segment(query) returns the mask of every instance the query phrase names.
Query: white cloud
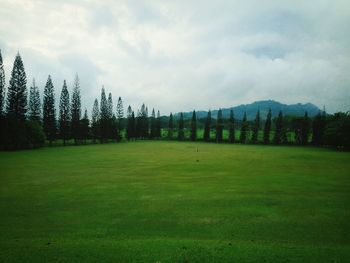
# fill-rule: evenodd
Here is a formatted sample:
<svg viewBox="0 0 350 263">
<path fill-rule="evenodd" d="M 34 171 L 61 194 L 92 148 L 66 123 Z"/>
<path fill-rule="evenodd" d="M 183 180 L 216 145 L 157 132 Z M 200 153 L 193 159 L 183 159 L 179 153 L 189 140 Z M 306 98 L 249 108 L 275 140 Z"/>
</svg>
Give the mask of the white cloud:
<svg viewBox="0 0 350 263">
<path fill-rule="evenodd" d="M 23 58 L 29 81 L 34 76 L 42 90 L 48 74 L 52 74 L 58 96 L 64 79 L 72 83 L 76 71 L 80 75 L 84 105 L 90 110 L 94 99 L 99 98 L 101 86 L 105 84 L 106 92 L 112 92 L 116 103 L 118 95 L 123 98 L 126 107 L 130 103 L 134 109 L 144 102 L 150 107 L 159 108 L 163 114 L 176 111 L 225 107 L 262 99 L 274 99 L 285 103 L 312 102 L 321 107 L 325 105 L 330 111 L 349 110 L 350 92 L 350 37 L 347 33 L 350 22 L 350 5 L 345 0 L 299 1 L 228 1 L 102 1 L 40 1 L 0 0 L 0 43 L 8 81 L 15 53 L 19 50 Z"/>
</svg>

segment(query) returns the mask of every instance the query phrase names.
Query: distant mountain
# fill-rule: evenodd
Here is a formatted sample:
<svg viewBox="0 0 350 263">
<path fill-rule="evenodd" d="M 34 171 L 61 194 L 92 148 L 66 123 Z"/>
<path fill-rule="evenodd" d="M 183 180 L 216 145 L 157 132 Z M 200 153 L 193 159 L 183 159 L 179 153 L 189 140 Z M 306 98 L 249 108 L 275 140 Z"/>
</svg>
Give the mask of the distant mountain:
<svg viewBox="0 0 350 263">
<path fill-rule="evenodd" d="M 264 100 L 262 101 L 257 101 L 250 104 L 244 104 L 237 106 L 229 108 L 222 108 L 223 117 L 228 119 L 231 108 L 234 112 L 234 114 L 236 119 L 242 119 L 245 111 L 247 114 L 248 121 L 254 119 L 257 111 L 259 109 L 261 114 L 261 118 L 265 120 L 269 107 L 272 112 L 272 117 L 276 117 L 281 109 L 284 115 L 299 116 L 304 116 L 306 110 L 310 118 L 317 115 L 320 110 L 318 107 L 311 103 L 302 104 L 300 103 L 287 105 L 273 100 Z M 207 111 L 196 111 L 197 117 L 199 119 L 207 117 Z M 192 112 L 184 112 L 184 118 L 188 119 L 192 117 Z M 216 118 L 218 110 L 212 110 L 212 117 Z M 176 116 L 179 114 L 178 112 Z"/>
</svg>

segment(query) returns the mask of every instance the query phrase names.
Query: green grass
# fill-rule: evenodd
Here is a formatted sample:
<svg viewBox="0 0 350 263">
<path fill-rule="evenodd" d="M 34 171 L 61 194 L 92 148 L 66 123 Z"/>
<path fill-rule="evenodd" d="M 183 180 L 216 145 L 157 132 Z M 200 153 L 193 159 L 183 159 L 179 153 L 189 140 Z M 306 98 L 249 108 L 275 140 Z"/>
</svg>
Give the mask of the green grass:
<svg viewBox="0 0 350 263">
<path fill-rule="evenodd" d="M 349 262 L 350 251 L 350 153 L 345 153 L 313 148 L 240 145 L 143 141 L 139 142 L 71 147 L 42 148 L 38 150 L 0 153 L 0 262 Z"/>
</svg>

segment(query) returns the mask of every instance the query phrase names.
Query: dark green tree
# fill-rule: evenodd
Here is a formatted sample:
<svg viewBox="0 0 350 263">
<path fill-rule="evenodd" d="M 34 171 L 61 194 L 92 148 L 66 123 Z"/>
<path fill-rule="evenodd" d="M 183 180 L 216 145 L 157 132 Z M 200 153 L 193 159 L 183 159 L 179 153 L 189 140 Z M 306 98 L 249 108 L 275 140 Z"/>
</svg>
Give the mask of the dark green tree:
<svg viewBox="0 0 350 263">
<path fill-rule="evenodd" d="M 230 111 L 229 124 L 228 122 L 229 128 L 229 142 L 231 143 L 235 143 L 235 131 L 234 114 L 232 108 Z"/>
<path fill-rule="evenodd" d="M 274 138 L 273 140 L 274 144 L 278 145 L 282 143 L 283 141 L 283 116 L 282 111 L 280 111 L 278 116 L 276 120 L 276 125 L 275 131 Z"/>
<path fill-rule="evenodd" d="M 3 112 L 5 101 L 5 74 L 4 70 L 3 61 L 1 53 L 1 48 L 0 50 L 0 118 L 3 114 Z"/>
<path fill-rule="evenodd" d="M 321 114 L 321 112 L 319 112 L 314 118 L 312 124 L 312 144 L 319 146 L 323 144 L 324 138 L 324 134 L 326 126 L 326 118 L 325 114 Z"/>
<path fill-rule="evenodd" d="M 138 115 L 137 125 L 139 137 L 145 139 L 149 137 L 149 123 L 148 112 L 148 108 L 144 105 L 146 104 L 142 104 L 141 108 Z"/>
<path fill-rule="evenodd" d="M 81 103 L 80 86 L 79 79 L 78 75 L 76 75 L 74 80 L 72 97 L 71 106 L 71 133 L 74 139 L 76 145 L 78 142 L 80 131 L 81 108 Z"/>
<path fill-rule="evenodd" d="M 181 111 L 179 120 L 178 133 L 178 140 L 183 141 L 184 139 L 184 123 L 183 114 Z"/>
<path fill-rule="evenodd" d="M 154 108 L 153 108 L 150 119 L 150 139 L 154 139 L 156 136 L 156 118 Z"/>
<path fill-rule="evenodd" d="M 5 147 L 3 148 L 12 149 L 16 149 L 27 148 L 28 146 L 26 134 L 26 127 L 27 98 L 26 75 L 21 57 L 18 53 L 15 59 L 10 79 L 10 84 L 8 88 L 6 106 L 7 117 L 1 116 L 0 117 L 1 122 L 0 126 L 1 132 L 1 140 L 3 140 Z M 3 93 L 4 91 L 0 91 Z"/>
<path fill-rule="evenodd" d="M 306 145 L 308 143 L 310 128 L 310 120 L 306 111 L 302 122 L 301 133 L 301 141 L 302 145 Z"/>
<path fill-rule="evenodd" d="M 220 108 L 217 115 L 216 130 L 216 142 L 218 143 L 222 142 L 223 136 L 223 130 L 224 126 L 223 121 L 222 111 Z"/>
<path fill-rule="evenodd" d="M 90 129 L 88 115 L 87 110 L 86 108 L 83 117 L 80 121 L 80 136 L 79 136 L 83 141 L 85 145 L 87 143 L 85 142 L 89 139 Z"/>
<path fill-rule="evenodd" d="M 106 143 L 110 133 L 110 117 L 109 108 L 107 100 L 105 93 L 104 87 L 102 87 L 101 93 L 100 112 L 100 139 L 101 143 Z"/>
<path fill-rule="evenodd" d="M 242 143 L 246 143 L 247 139 L 247 136 L 248 126 L 246 112 L 244 112 L 244 115 L 242 120 L 242 124 L 240 132 L 240 142 Z"/>
<path fill-rule="evenodd" d="M 35 83 L 35 79 L 33 79 L 33 82 L 31 88 L 30 86 L 29 103 L 28 112 L 29 118 L 30 120 L 40 122 L 41 116 L 41 104 L 39 90 Z"/>
<path fill-rule="evenodd" d="M 26 75 L 21 57 L 19 53 L 17 53 L 14 63 L 13 68 L 11 73 L 10 84 L 8 89 L 6 110 L 8 117 L 18 121 L 23 124 L 26 118 L 27 106 L 27 90 L 26 83 L 27 85 Z"/>
<path fill-rule="evenodd" d="M 157 113 L 156 124 L 156 136 L 157 138 L 161 138 L 161 119 L 160 112 L 158 109 Z"/>
<path fill-rule="evenodd" d="M 113 94 L 109 93 L 108 100 L 108 117 L 111 119 L 113 116 L 113 104 L 112 95 Z"/>
<path fill-rule="evenodd" d="M 271 110 L 270 108 L 266 118 L 264 129 L 263 140 L 264 144 L 269 144 L 270 140 L 271 121 L 272 116 L 271 115 Z"/>
<path fill-rule="evenodd" d="M 43 100 L 43 121 L 44 131 L 46 135 L 46 137 L 49 141 L 51 146 L 52 142 L 52 141 L 56 139 L 56 119 L 55 102 L 54 87 L 51 78 L 50 74 L 49 76 L 45 86 Z"/>
<path fill-rule="evenodd" d="M 174 114 L 170 113 L 168 125 L 168 139 L 171 140 L 173 139 L 173 135 L 174 123 L 173 115 Z"/>
<path fill-rule="evenodd" d="M 126 136 L 127 140 L 130 140 L 135 138 L 135 116 L 133 112 L 131 107 L 130 104 L 127 110 L 127 119 Z"/>
<path fill-rule="evenodd" d="M 99 138 L 100 135 L 99 130 L 99 123 L 100 117 L 98 101 L 99 100 L 95 99 L 92 111 L 91 126 L 91 130 L 92 134 L 93 142 L 96 142 L 96 139 Z"/>
<path fill-rule="evenodd" d="M 118 98 L 118 99 L 116 111 L 116 115 L 118 122 L 118 128 L 119 136 L 121 136 L 121 133 L 124 129 L 124 124 L 123 120 L 124 116 L 124 112 L 123 103 L 121 97 Z"/>
<path fill-rule="evenodd" d="M 196 113 L 194 109 L 192 116 L 191 123 L 191 130 L 190 137 L 191 141 L 196 141 L 197 137 L 197 124 Z"/>
<path fill-rule="evenodd" d="M 333 115 L 329 116 L 327 116 L 327 122 L 326 127 L 324 132 L 323 141 L 324 145 L 336 147 L 339 149 L 346 150 L 350 151 L 350 112 L 345 113 L 339 112 Z"/>
<path fill-rule="evenodd" d="M 211 112 L 209 109 L 205 123 L 203 136 L 203 140 L 207 142 L 210 141 L 210 137 L 211 125 Z"/>
<path fill-rule="evenodd" d="M 252 139 L 251 137 L 252 143 L 256 144 L 258 141 L 258 135 L 260 127 L 260 110 L 258 110 L 256 114 L 255 121 L 254 119 L 254 124 L 252 132 L 253 132 L 252 135 Z"/>
<path fill-rule="evenodd" d="M 71 121 L 70 112 L 70 104 L 69 93 L 67 87 L 66 82 L 64 79 L 63 87 L 61 93 L 59 108 L 59 126 L 60 136 L 63 140 L 63 144 L 66 145 L 66 140 L 69 139 L 70 127 L 70 119 Z"/>
</svg>

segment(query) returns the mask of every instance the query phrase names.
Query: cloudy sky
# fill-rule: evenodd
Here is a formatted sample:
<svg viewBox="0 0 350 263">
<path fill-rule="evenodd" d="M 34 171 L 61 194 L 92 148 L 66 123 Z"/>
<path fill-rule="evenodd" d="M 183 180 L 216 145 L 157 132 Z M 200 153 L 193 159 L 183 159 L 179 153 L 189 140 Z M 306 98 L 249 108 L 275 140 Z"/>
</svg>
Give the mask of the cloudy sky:
<svg viewBox="0 0 350 263">
<path fill-rule="evenodd" d="M 49 73 L 53 78 L 57 98 L 65 78 L 71 87 L 76 71 L 80 78 L 84 105 L 90 112 L 94 98 L 99 98 L 102 85 L 113 94 L 114 103 L 120 95 L 126 105 L 138 108 L 143 102 L 151 108 L 155 107 L 165 114 L 172 112 L 235 106 L 259 100 L 272 99 L 285 103 L 310 102 L 320 107 L 325 106 L 329 112 L 350 110 L 350 2 L 346 0 L 285 1 L 281 0 L 245 1 L 224 0 L 206 1 L 174 0 L 144 1 L 58 1 L 0 0 L 0 46 L 5 66 L 7 84 L 15 55 L 19 51 L 23 59 L 29 85 L 33 76 L 42 92 Z"/>
</svg>

